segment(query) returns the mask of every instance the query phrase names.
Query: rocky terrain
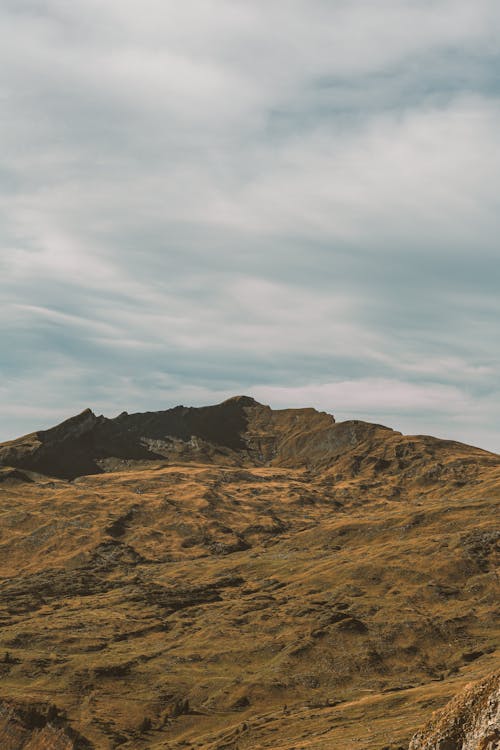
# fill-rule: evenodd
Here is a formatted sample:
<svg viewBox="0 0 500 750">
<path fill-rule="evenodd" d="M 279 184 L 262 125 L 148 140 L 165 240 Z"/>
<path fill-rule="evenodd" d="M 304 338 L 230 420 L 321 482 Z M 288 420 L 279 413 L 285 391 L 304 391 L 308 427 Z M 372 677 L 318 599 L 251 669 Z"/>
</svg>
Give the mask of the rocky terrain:
<svg viewBox="0 0 500 750">
<path fill-rule="evenodd" d="M 33 750 L 83 748 L 142 750 L 194 748 L 201 750 L 327 750 L 395 750 L 406 747 L 417 730 L 470 681 L 483 679 L 498 667 L 500 457 L 477 448 L 424 436 L 406 436 L 382 426 L 356 421 L 336 423 L 332 416 L 309 409 L 272 410 L 244 396 L 216 406 L 127 415 L 108 420 L 88 410 L 58 426 L 0 444 L 0 748 Z"/>
<path fill-rule="evenodd" d="M 410 744 L 410 750 L 443 750 L 457 748 L 464 750 L 497 750 L 500 746 L 500 672 L 496 672 L 485 679 L 468 687 L 433 717 L 425 729 L 416 734 Z"/>
<path fill-rule="evenodd" d="M 0 734 L 2 750 L 17 750 L 21 748 L 25 750 L 90 750 L 91 744 L 68 726 L 65 718 L 55 706 L 50 704 L 26 705 L 21 705 L 11 702 L 1 702 L 0 707 Z"/>
</svg>

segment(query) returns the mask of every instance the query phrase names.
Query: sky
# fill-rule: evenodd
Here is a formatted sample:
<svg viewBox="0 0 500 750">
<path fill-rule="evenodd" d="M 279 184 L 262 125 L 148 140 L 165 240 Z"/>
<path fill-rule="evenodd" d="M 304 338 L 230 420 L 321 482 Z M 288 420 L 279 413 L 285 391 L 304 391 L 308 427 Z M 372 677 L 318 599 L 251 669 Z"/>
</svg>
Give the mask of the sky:
<svg viewBox="0 0 500 750">
<path fill-rule="evenodd" d="M 333 413 L 338 420 L 362 418 L 409 432 L 456 439 L 500 453 L 500 4 L 493 0 L 140 0 L 0 0 L 0 441 L 52 425 L 88 407 L 105 415 L 213 403 L 242 392 L 274 407 L 311 406 Z"/>
</svg>

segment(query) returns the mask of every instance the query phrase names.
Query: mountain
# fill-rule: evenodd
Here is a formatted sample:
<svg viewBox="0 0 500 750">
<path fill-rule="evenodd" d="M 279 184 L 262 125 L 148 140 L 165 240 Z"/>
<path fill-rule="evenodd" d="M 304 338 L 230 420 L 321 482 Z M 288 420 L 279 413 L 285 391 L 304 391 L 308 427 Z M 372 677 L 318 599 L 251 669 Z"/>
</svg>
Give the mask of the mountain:
<svg viewBox="0 0 500 750">
<path fill-rule="evenodd" d="M 54 427 L 0 445 L 0 748 L 34 750 L 86 748 L 137 750 L 254 750 L 331 750 L 394 750 L 405 747 L 431 714 L 472 680 L 479 680 L 498 668 L 498 600 L 500 457 L 480 449 L 427 436 L 407 436 L 382 426 L 359 421 L 335 422 L 333 416 L 310 409 L 274 410 L 242 395 L 215 406 L 173 409 L 107 419 L 88 410 Z"/>
<path fill-rule="evenodd" d="M 455 442 L 439 440 L 428 436 L 407 437 L 386 427 L 356 420 L 337 423 L 332 415 L 311 408 L 274 410 L 246 396 L 236 396 L 218 405 L 197 408 L 180 406 L 164 411 L 130 414 L 124 412 L 114 419 L 97 416 L 89 409 L 48 430 L 35 432 L 0 445 L 0 466 L 10 466 L 64 479 L 147 465 L 151 462 L 198 463 L 252 467 L 265 466 L 328 468 L 342 469 L 348 477 L 400 475 L 410 469 L 409 475 L 431 484 L 443 477 L 447 481 L 468 481 L 481 465 L 498 466 L 499 456 Z"/>
<path fill-rule="evenodd" d="M 330 433 L 335 420 L 329 415 L 310 409 L 295 409 L 274 411 L 244 395 L 230 399 L 219 405 L 197 408 L 180 406 L 164 411 L 130 415 L 125 412 L 114 419 L 97 416 L 89 409 L 51 429 L 30 434 L 0 446 L 0 462 L 54 476 L 71 479 L 81 475 L 100 473 L 110 468 L 122 468 L 131 462 L 167 459 L 185 462 L 194 460 L 237 465 L 262 465 L 275 459 L 279 461 L 291 456 L 298 458 L 304 446 L 325 439 Z"/>
</svg>

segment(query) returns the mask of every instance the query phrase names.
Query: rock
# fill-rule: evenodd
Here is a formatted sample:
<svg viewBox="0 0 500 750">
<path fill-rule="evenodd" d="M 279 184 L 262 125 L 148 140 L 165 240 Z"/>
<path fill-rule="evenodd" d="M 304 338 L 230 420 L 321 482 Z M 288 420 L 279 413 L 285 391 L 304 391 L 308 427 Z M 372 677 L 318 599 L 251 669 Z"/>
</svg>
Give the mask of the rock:
<svg viewBox="0 0 500 750">
<path fill-rule="evenodd" d="M 368 630 L 367 625 L 357 618 L 349 616 L 348 617 L 341 619 L 336 623 L 337 629 L 344 632 L 360 634 L 366 633 Z"/>
<path fill-rule="evenodd" d="M 233 702 L 232 707 L 233 709 L 240 710 L 246 708 L 250 705 L 250 701 L 248 697 L 249 696 L 243 695 Z"/>
<path fill-rule="evenodd" d="M 500 671 L 479 682 L 469 686 L 442 709 L 434 714 L 426 727 L 413 736 L 408 750 L 498 750 L 500 746 Z"/>
<path fill-rule="evenodd" d="M 88 740 L 69 726 L 65 714 L 52 704 L 31 704 L 6 701 L 0 703 L 0 747 L 11 750 L 92 750 L 93 746 Z"/>
<path fill-rule="evenodd" d="M 462 659 L 467 663 L 474 661 L 478 659 L 484 655 L 484 652 L 480 650 L 476 650 L 478 651 L 474 651 L 464 652 L 462 655 Z"/>
</svg>

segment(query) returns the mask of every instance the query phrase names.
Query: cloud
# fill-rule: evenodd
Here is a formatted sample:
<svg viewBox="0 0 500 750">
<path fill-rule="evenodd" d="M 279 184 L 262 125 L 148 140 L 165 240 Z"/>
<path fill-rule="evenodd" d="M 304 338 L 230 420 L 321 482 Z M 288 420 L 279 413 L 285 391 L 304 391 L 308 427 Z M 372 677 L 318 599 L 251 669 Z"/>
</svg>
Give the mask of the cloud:
<svg viewBox="0 0 500 750">
<path fill-rule="evenodd" d="M 493 0 L 416 2 L 412 0 L 337 2 L 293 0 L 286 3 L 146 0 L 141 6 L 127 0 L 15 0 L 0 8 L 0 138 L 3 145 L 0 185 L 1 414 L 0 440 L 91 405 L 106 412 L 171 406 L 178 401 L 200 403 L 247 391 L 280 406 L 311 401 L 338 414 L 377 419 L 406 430 L 451 435 L 498 450 L 498 262 L 500 164 L 498 64 L 500 10 Z"/>
</svg>

